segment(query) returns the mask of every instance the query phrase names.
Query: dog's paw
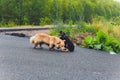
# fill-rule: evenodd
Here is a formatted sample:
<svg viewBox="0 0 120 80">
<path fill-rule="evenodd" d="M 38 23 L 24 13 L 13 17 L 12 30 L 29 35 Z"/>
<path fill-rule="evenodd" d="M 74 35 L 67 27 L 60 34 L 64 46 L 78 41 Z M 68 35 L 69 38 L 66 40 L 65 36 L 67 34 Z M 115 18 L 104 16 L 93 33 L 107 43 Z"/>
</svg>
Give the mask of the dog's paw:
<svg viewBox="0 0 120 80">
<path fill-rule="evenodd" d="M 40 47 L 40 49 L 43 49 L 43 47 Z"/>
<path fill-rule="evenodd" d="M 56 50 L 53 48 L 48 49 L 51 51 L 52 51 Z"/>
</svg>

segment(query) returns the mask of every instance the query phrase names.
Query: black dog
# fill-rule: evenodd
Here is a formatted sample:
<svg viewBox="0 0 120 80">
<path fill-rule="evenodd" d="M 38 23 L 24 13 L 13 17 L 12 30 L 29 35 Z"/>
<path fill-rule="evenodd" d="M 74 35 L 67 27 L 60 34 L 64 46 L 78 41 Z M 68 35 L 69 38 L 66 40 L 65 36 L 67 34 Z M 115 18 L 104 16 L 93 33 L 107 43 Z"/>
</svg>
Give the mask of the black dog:
<svg viewBox="0 0 120 80">
<path fill-rule="evenodd" d="M 65 40 L 65 48 L 66 48 L 71 52 L 73 52 L 75 47 L 74 46 L 74 45 L 67 35 L 62 31 L 59 32 L 60 39 Z"/>
</svg>

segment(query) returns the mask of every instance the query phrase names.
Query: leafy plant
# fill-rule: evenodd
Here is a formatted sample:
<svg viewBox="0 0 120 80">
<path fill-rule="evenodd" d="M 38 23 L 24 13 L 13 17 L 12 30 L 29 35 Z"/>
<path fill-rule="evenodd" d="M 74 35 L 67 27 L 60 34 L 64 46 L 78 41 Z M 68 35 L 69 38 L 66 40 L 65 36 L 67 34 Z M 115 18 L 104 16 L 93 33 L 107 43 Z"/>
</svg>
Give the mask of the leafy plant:
<svg viewBox="0 0 120 80">
<path fill-rule="evenodd" d="M 14 27 L 16 25 L 15 22 L 11 21 L 9 21 L 7 25 L 9 27 Z"/>
<path fill-rule="evenodd" d="M 58 36 L 59 35 L 57 31 L 52 29 L 50 29 L 50 35 L 54 36 Z"/>
<path fill-rule="evenodd" d="M 86 47 L 93 48 L 93 41 L 94 43 L 93 38 L 92 36 L 87 36 L 84 40 L 85 45 Z"/>
<path fill-rule="evenodd" d="M 28 19 L 25 15 L 23 18 L 23 23 L 24 25 L 28 25 L 29 20 Z"/>
<path fill-rule="evenodd" d="M 120 53 L 120 43 L 116 40 L 115 39 L 110 37 L 102 31 L 98 31 L 100 32 L 97 32 L 96 37 L 88 36 L 84 39 L 84 43 L 86 47 L 99 50 L 107 51 L 108 52 L 113 51 L 117 53 Z"/>
<path fill-rule="evenodd" d="M 68 26 L 66 26 L 61 23 L 56 26 L 55 29 L 51 29 L 50 32 L 51 35 L 55 35 L 59 34 L 59 31 L 63 31 L 69 36 L 73 37 L 73 30 L 72 23 L 71 20 Z"/>
<path fill-rule="evenodd" d="M 4 19 L 0 22 L 0 27 L 7 27 L 7 25 Z"/>
<path fill-rule="evenodd" d="M 120 16 L 113 18 L 112 22 L 113 21 L 111 24 L 116 25 L 120 25 Z"/>
<path fill-rule="evenodd" d="M 43 18 L 41 18 L 40 21 L 40 25 L 46 25 L 51 23 L 50 19 L 47 17 Z"/>
</svg>

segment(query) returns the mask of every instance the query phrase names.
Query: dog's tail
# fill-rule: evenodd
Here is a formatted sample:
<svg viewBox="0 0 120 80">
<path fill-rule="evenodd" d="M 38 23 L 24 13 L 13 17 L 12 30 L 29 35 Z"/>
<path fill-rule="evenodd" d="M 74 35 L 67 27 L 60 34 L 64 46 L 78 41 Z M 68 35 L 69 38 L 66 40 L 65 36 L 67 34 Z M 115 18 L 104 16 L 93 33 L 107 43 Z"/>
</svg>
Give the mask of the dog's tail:
<svg viewBox="0 0 120 80">
<path fill-rule="evenodd" d="M 35 36 L 31 36 L 33 37 L 30 37 L 30 43 L 34 43 Z"/>
</svg>

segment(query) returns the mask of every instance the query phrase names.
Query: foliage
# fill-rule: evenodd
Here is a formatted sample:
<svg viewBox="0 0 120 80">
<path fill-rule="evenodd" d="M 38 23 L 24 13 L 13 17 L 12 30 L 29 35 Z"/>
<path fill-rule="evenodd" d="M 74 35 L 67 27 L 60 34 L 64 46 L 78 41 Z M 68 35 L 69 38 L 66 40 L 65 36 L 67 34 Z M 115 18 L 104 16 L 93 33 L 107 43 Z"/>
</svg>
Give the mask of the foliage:
<svg viewBox="0 0 120 80">
<path fill-rule="evenodd" d="M 52 29 L 50 29 L 50 35 L 55 36 L 59 36 L 59 34 L 56 30 Z"/>
<path fill-rule="evenodd" d="M 13 21 L 9 21 L 7 25 L 8 27 L 12 27 L 17 25 L 13 22 Z"/>
<path fill-rule="evenodd" d="M 120 35 L 119 37 L 120 31 L 120 25 L 117 25 L 111 24 L 115 21 L 113 20 L 114 18 L 111 20 L 107 20 L 100 16 L 98 17 L 97 17 L 92 20 L 93 22 L 93 23 L 89 25 L 93 28 L 89 28 L 93 30 L 94 34 L 96 34 L 99 30 L 103 30 L 102 31 L 106 33 L 104 34 L 108 34 L 108 35 L 115 38 L 119 41 L 120 41 Z M 119 20 L 118 19 L 118 21 L 119 21 Z"/>
<path fill-rule="evenodd" d="M 112 19 L 112 20 L 111 24 L 116 25 L 120 25 L 120 16 L 117 17 L 113 18 Z"/>
<path fill-rule="evenodd" d="M 59 31 L 64 31 L 67 35 L 72 36 L 73 27 L 72 26 L 72 21 L 69 21 L 69 25 L 67 26 L 68 25 L 64 25 L 61 23 L 54 28 L 56 29 L 51 29 L 50 32 L 51 35 L 57 35 L 58 37 L 57 33 L 58 35 Z"/>
<path fill-rule="evenodd" d="M 50 19 L 47 17 L 43 18 L 40 18 L 40 25 L 46 25 L 51 23 Z"/>
<path fill-rule="evenodd" d="M 102 16 L 104 18 L 109 20 L 110 19 L 114 17 L 115 18 L 114 21 L 115 24 L 119 24 L 117 17 L 120 16 L 120 3 L 118 3 L 114 0 L 0 0 L 0 24 L 3 24 L 3 19 L 6 22 L 4 22 L 7 26 L 8 21 L 13 22 L 17 25 L 33 25 L 31 24 L 37 25 L 52 24 L 52 23 L 60 21 L 60 20 L 64 22 L 62 23 L 69 23 L 69 22 L 71 19 L 73 24 L 77 22 L 78 21 L 84 21 L 88 23 L 92 23 L 92 19 L 98 16 Z"/>
<path fill-rule="evenodd" d="M 23 18 L 23 25 L 28 25 L 29 20 L 28 19 L 25 15 Z"/>
<path fill-rule="evenodd" d="M 89 48 L 100 50 L 109 51 L 107 52 L 112 51 L 113 51 L 117 53 L 120 53 L 120 43 L 116 40 L 115 39 L 110 37 L 102 31 L 101 31 L 97 32 L 97 33 L 96 37 L 88 36 L 86 37 L 84 41 L 84 45 Z"/>
<path fill-rule="evenodd" d="M 97 27 L 90 24 L 86 24 L 88 23 L 82 21 L 82 22 L 77 23 L 73 29 L 74 34 L 75 33 L 79 33 L 80 35 L 80 33 L 89 32 L 96 34 L 96 31 L 97 33 L 99 29 L 97 28 L 95 28 Z"/>
<path fill-rule="evenodd" d="M 7 27 L 7 25 L 3 19 L 0 23 L 0 27 L 4 27 L 2 26 Z"/>
</svg>

